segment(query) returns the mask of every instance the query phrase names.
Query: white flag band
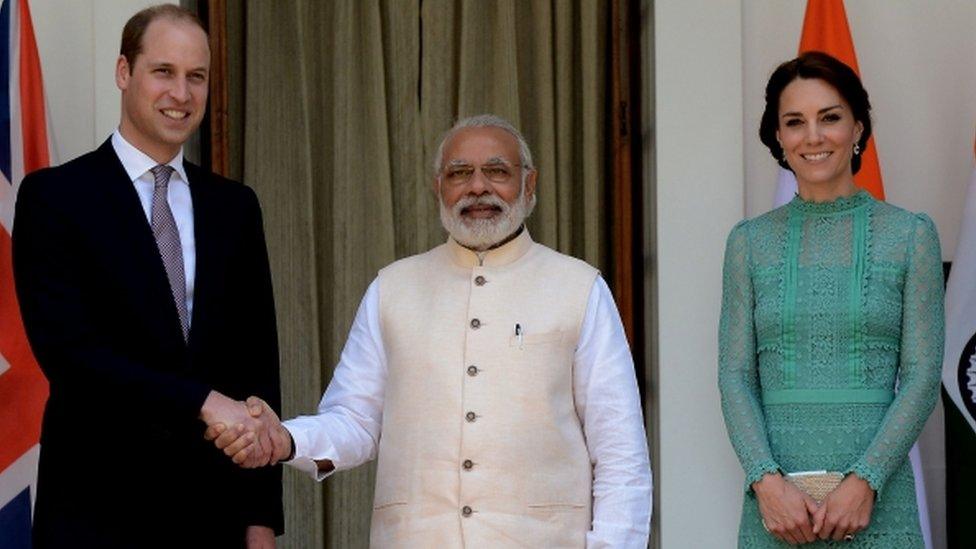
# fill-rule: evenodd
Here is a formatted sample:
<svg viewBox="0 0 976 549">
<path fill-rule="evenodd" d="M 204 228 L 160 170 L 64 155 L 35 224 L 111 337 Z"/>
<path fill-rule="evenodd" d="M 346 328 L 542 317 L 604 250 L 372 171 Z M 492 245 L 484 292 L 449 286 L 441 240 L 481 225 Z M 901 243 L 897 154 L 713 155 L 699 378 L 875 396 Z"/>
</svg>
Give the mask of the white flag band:
<svg viewBox="0 0 976 549">
<path fill-rule="evenodd" d="M 972 428 L 976 431 L 976 172 L 975 170 L 969 184 L 961 229 L 946 291 L 946 335 L 943 383 L 948 394 Z"/>
</svg>

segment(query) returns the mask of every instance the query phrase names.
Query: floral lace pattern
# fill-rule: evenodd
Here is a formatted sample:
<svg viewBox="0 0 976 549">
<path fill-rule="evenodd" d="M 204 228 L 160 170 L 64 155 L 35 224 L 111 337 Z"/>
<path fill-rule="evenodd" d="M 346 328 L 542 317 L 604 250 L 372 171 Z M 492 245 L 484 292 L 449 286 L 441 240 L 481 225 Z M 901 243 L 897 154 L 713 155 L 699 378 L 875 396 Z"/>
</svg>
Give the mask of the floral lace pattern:
<svg viewBox="0 0 976 549">
<path fill-rule="evenodd" d="M 719 379 L 723 412 L 731 442 L 746 473 L 746 491 L 739 536 L 739 547 L 784 547 L 762 528 L 755 497 L 747 487 L 770 471 L 833 470 L 857 474 L 879 493 L 870 526 L 845 548 L 921 547 L 913 476 L 907 456 L 938 398 L 944 331 L 942 265 L 938 238 L 931 219 L 878 201 L 863 191 L 830 203 L 808 203 L 797 197 L 790 204 L 736 225 L 728 239 L 724 264 L 722 313 L 719 334 Z M 809 544 L 813 547 L 834 547 L 834 543 Z"/>
</svg>

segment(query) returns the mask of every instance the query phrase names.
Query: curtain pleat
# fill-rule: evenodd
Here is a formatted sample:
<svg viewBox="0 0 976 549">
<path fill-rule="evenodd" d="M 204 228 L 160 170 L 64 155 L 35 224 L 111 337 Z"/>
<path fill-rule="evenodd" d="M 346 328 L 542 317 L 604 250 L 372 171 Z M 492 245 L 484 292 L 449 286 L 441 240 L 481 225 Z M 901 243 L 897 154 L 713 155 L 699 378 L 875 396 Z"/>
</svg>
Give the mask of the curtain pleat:
<svg viewBox="0 0 976 549">
<path fill-rule="evenodd" d="M 312 176 L 312 160 L 317 154 L 311 140 L 313 119 L 308 107 L 313 101 L 305 96 L 306 73 L 294 59 L 302 56 L 303 11 L 297 4 L 279 5 L 273 10 L 263 3 L 253 3 L 248 9 L 246 23 L 247 56 L 245 62 L 244 179 L 258 193 L 262 206 L 272 268 L 278 320 L 281 361 L 283 416 L 314 410 L 325 373 L 318 365 L 323 363 L 322 341 L 331 338 L 331 321 L 322 321 L 318 275 L 331 276 L 321 270 L 316 251 L 323 238 L 315 231 L 319 214 L 312 205 L 318 190 Z M 292 470 L 286 470 L 285 481 L 286 529 L 293 546 L 323 547 L 323 518 L 322 495 L 319 488 Z"/>
</svg>

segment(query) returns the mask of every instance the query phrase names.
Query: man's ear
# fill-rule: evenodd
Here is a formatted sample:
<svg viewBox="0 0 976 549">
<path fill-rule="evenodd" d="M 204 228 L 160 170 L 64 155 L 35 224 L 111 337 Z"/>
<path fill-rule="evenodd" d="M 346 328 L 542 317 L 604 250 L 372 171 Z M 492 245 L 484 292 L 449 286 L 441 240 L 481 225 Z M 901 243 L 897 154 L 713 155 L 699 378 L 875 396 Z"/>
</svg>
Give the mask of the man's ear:
<svg viewBox="0 0 976 549">
<path fill-rule="evenodd" d="M 532 169 L 527 175 L 526 179 L 525 190 L 525 195 L 526 199 L 530 199 L 535 193 L 537 181 L 538 173 L 537 169 Z"/>
<path fill-rule="evenodd" d="M 120 90 L 127 90 L 129 80 L 131 76 L 131 70 L 128 61 L 124 55 L 120 55 L 116 61 L 115 78 L 117 86 Z"/>
</svg>

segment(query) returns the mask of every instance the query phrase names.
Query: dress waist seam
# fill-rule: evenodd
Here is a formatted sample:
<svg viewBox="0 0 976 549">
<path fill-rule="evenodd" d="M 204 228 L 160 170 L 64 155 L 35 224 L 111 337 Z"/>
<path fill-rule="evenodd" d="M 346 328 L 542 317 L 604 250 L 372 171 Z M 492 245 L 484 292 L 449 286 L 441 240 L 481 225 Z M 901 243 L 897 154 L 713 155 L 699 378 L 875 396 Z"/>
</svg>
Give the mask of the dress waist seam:
<svg viewBox="0 0 976 549">
<path fill-rule="evenodd" d="M 855 403 L 876 404 L 890 404 L 894 398 L 894 392 L 888 389 L 869 389 L 861 388 L 845 389 L 790 389 L 764 390 L 762 393 L 763 405 L 770 405 L 818 403 L 827 404 Z"/>
</svg>

